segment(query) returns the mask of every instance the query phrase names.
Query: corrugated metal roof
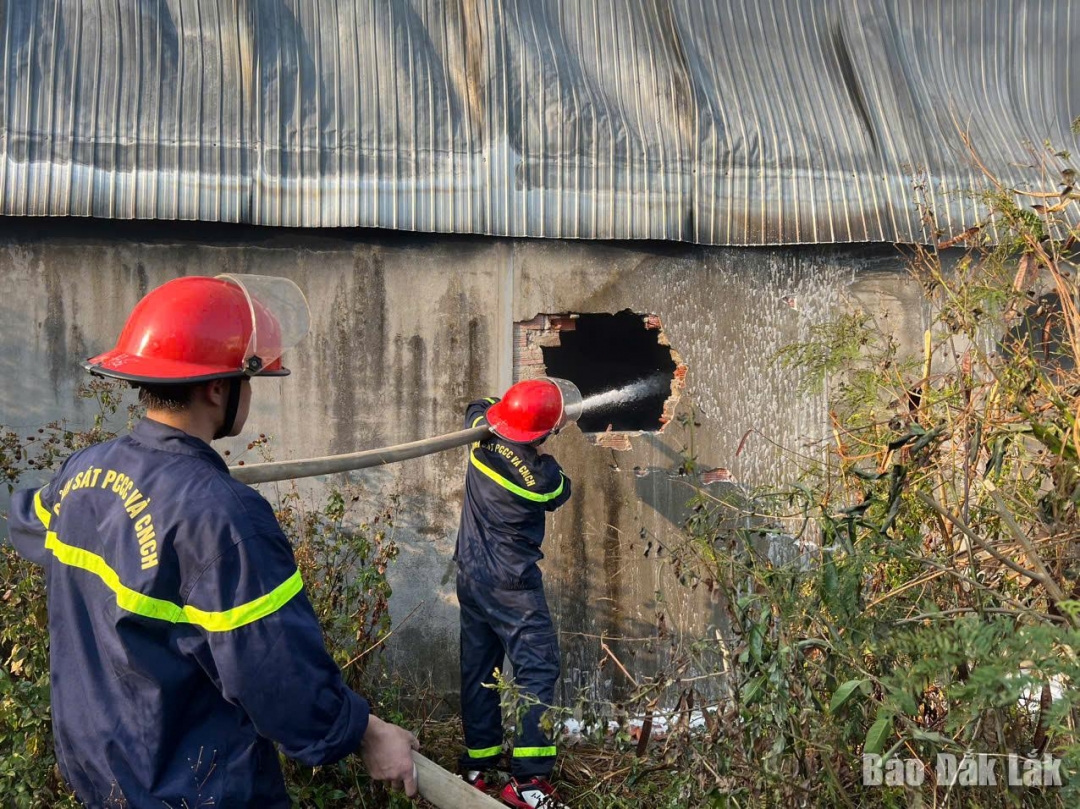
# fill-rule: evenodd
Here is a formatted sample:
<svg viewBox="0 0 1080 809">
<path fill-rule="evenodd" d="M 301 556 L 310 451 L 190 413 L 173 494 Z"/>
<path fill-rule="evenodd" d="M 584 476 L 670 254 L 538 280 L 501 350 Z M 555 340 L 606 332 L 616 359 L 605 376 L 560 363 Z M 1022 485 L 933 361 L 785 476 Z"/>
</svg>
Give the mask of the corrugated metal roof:
<svg viewBox="0 0 1080 809">
<path fill-rule="evenodd" d="M 1010 186 L 1052 189 L 1057 177 L 1040 169 L 1032 153 L 1074 145 L 1069 123 L 1080 114 L 1080 5 L 1068 0 L 405 0 L 0 0 L 0 213 L 203 220 L 311 227 L 357 226 L 518 236 L 670 239 L 716 244 L 763 244 L 924 240 L 916 195 L 933 208 L 950 233 L 974 224 L 980 213 L 970 190 L 981 182 L 959 134 L 967 131 L 981 160 Z"/>
</svg>

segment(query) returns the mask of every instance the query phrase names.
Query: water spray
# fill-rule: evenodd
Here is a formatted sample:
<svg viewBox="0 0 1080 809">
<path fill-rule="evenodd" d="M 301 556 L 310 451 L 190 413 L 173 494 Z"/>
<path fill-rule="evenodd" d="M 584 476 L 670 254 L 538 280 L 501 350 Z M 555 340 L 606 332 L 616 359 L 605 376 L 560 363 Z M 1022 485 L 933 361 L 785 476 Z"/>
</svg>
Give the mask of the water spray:
<svg viewBox="0 0 1080 809">
<path fill-rule="evenodd" d="M 649 376 L 641 378 L 624 386 L 599 393 L 593 394 L 583 399 L 581 403 L 581 414 L 591 413 L 617 409 L 653 395 L 662 391 L 668 386 L 668 378 L 660 371 Z"/>
</svg>

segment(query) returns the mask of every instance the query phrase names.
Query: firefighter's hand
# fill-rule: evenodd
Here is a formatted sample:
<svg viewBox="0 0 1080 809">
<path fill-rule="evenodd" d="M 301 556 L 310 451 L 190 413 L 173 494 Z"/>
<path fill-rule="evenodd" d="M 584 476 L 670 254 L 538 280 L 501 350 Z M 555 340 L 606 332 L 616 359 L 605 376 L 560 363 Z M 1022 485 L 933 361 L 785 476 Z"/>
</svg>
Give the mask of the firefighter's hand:
<svg viewBox="0 0 1080 809">
<path fill-rule="evenodd" d="M 411 750 L 419 750 L 419 742 L 412 733 L 370 714 L 368 726 L 361 743 L 360 752 L 364 764 L 370 776 L 375 780 L 388 782 L 393 789 L 404 789 L 407 796 L 412 797 L 417 794 L 416 772 L 411 754 Z"/>
</svg>

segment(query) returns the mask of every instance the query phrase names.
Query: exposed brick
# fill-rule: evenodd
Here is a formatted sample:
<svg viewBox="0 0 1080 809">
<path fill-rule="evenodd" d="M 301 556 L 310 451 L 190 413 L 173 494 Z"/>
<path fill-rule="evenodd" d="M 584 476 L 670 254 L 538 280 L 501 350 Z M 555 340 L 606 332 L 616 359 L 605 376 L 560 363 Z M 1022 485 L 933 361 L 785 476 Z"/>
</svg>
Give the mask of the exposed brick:
<svg viewBox="0 0 1080 809">
<path fill-rule="evenodd" d="M 706 485 L 723 482 L 730 482 L 734 480 L 733 476 L 729 470 L 725 468 L 715 468 L 701 472 L 701 482 Z"/>
<path fill-rule="evenodd" d="M 631 448 L 630 433 L 608 431 L 603 433 L 595 433 L 586 435 L 590 441 L 596 445 L 605 448 L 620 451 L 629 451 Z"/>
</svg>

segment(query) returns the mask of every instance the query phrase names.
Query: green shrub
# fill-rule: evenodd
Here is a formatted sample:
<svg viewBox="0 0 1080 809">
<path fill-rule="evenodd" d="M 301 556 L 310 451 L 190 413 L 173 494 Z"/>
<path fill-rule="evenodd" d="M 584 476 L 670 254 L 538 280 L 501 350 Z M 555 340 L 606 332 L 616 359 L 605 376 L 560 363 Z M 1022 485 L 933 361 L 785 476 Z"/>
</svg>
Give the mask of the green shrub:
<svg viewBox="0 0 1080 809">
<path fill-rule="evenodd" d="M 292 541 L 308 595 L 323 628 L 328 650 L 343 671 L 347 684 L 361 694 L 383 696 L 379 714 L 390 722 L 397 718 L 387 712 L 389 695 L 379 652 L 391 629 L 389 602 L 392 591 L 385 574 L 398 553 L 393 538 L 393 503 L 369 522 L 353 523 L 350 512 L 359 500 L 358 493 L 333 489 L 321 509 L 307 507 L 295 489 L 283 496 L 277 514 L 283 528 Z M 282 757 L 290 795 L 297 805 L 319 807 L 381 805 L 393 799 L 389 792 L 369 780 L 358 756 L 351 756 L 332 766 L 309 768 Z"/>
<path fill-rule="evenodd" d="M 48 630 L 43 578 L 39 569 L 20 559 L 8 544 L 0 547 L 0 674 L 0 804 L 17 808 L 78 806 L 62 783 L 56 770 L 51 729 L 49 697 Z"/>
<path fill-rule="evenodd" d="M 998 235 L 991 244 L 977 227 L 964 236 L 965 253 L 957 262 L 932 248 L 913 249 L 910 268 L 925 290 L 933 321 L 921 356 L 904 357 L 894 337 L 858 306 L 813 329 L 808 343 L 788 347 L 777 358 L 799 372 L 808 387 L 828 390 L 833 431 L 799 480 L 770 493 L 700 488 L 670 563 L 686 586 L 709 591 L 728 625 L 712 637 L 684 643 L 654 677 L 640 677 L 628 710 L 642 714 L 657 706 L 702 706 L 701 684 L 713 686 L 702 731 L 678 726 L 644 756 L 687 763 L 656 805 L 679 798 L 688 806 L 1080 806 L 1080 519 L 1080 288 L 1074 254 L 1076 201 L 1067 188 L 1059 204 L 1032 211 L 1002 188 L 987 199 Z M 967 752 L 997 759 L 998 788 L 951 786 L 935 772 L 938 754 L 962 760 Z M 1045 756 L 1061 759 L 1062 785 L 1046 788 L 1005 784 L 1010 756 Z M 863 754 L 910 761 L 914 782 L 865 783 Z"/>
<path fill-rule="evenodd" d="M 67 790 L 56 767 L 51 726 L 49 694 L 48 627 L 44 580 L 40 569 L 18 557 L 9 543 L 0 545 L 0 737 L 0 805 L 29 809 L 33 807 L 78 806 Z M 0 425 L 0 475 L 12 492 L 28 472 L 37 473 L 54 470 L 71 452 L 115 436 L 105 426 L 120 406 L 121 386 L 96 380 L 79 389 L 78 397 L 97 400 L 98 410 L 90 426 L 80 431 L 54 421 L 26 435 Z"/>
</svg>

